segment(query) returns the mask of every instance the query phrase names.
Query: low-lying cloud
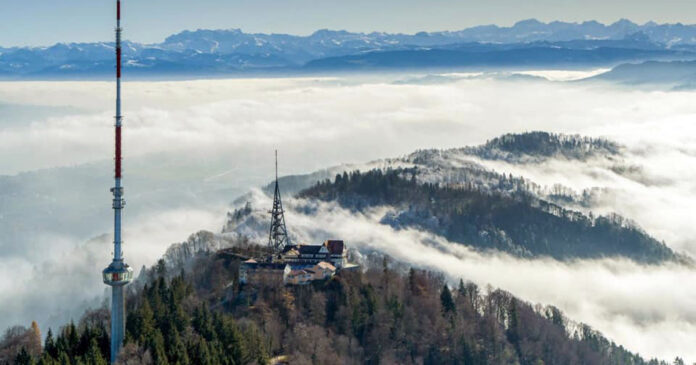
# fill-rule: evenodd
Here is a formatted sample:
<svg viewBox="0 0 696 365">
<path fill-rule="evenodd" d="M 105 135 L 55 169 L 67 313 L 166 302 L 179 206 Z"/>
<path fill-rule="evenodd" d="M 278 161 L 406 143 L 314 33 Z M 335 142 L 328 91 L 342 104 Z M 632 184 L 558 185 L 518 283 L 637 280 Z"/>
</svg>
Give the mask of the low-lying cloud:
<svg viewBox="0 0 696 365">
<path fill-rule="evenodd" d="M 244 190 L 271 180 L 273 148 L 280 149 L 280 174 L 303 173 L 333 165 L 399 156 L 421 148 L 445 148 L 476 144 L 504 133 L 538 130 L 610 137 L 627 146 L 626 164 L 640 166 L 643 180 L 617 175 L 606 166 L 556 161 L 534 166 L 485 163 L 490 167 L 550 185 L 561 183 L 577 190 L 593 187 L 609 188 L 610 194 L 596 209 L 624 214 L 675 249 L 696 254 L 696 227 L 690 220 L 696 189 L 696 146 L 694 93 L 638 90 L 591 84 L 497 79 L 483 75 L 444 82 L 415 83 L 406 81 L 418 75 L 285 79 L 246 79 L 167 82 L 128 82 L 124 84 L 127 259 L 136 267 L 153 262 L 170 242 L 182 241 L 198 229 L 220 229 L 224 206 Z M 113 140 L 113 84 L 100 82 L 0 82 L 0 176 L 0 227 L 7 227 L 0 234 L 0 327 L 39 319 L 43 328 L 76 316 L 80 309 L 105 292 L 98 273 L 109 262 L 111 221 L 109 193 Z M 320 237 L 311 227 L 322 226 L 352 244 L 375 247 L 416 264 L 445 270 L 453 278 L 461 277 L 502 287 L 529 301 L 559 305 L 571 318 L 589 323 L 622 344 L 647 355 L 670 357 L 680 353 L 696 361 L 692 348 L 694 340 L 693 271 L 677 266 L 645 267 L 622 261 L 589 261 L 565 264 L 546 260 L 522 261 L 505 256 L 482 256 L 432 236 L 414 231 L 395 232 L 369 219 L 326 207 L 326 217 L 289 216 L 289 228 L 307 232 L 307 239 Z M 531 75 L 557 80 L 576 79 L 580 74 L 537 72 Z M 45 320 L 62 309 L 71 311 Z M 95 235 L 101 239 L 84 244 Z"/>
<path fill-rule="evenodd" d="M 78 321 L 86 308 L 99 306 L 109 295 L 107 288 L 102 282 L 100 272 L 110 263 L 113 246 L 111 234 L 104 234 L 84 242 L 74 242 L 74 246 L 61 251 L 54 251 L 37 262 L 19 257 L 0 257 L 0 329 L 19 324 L 28 325 L 34 319 L 45 329 L 49 327 L 57 328 L 72 320 Z M 219 230 L 224 222 L 224 206 L 214 206 L 207 210 L 198 210 L 188 209 L 154 212 L 146 219 L 129 224 L 124 236 L 124 253 L 129 264 L 138 272 L 143 265 L 150 266 L 161 256 L 170 244 L 183 241 L 191 234 L 199 230 Z"/>
<path fill-rule="evenodd" d="M 480 254 L 460 244 L 450 242 L 440 236 L 412 229 L 396 230 L 379 222 L 389 208 L 377 208 L 365 214 L 352 213 L 334 204 L 292 199 L 286 199 L 288 228 L 302 242 L 317 243 L 327 239 L 344 239 L 350 247 L 362 250 L 376 250 L 389 255 L 397 260 L 430 269 L 444 272 L 454 285 L 461 278 L 472 281 L 484 287 L 488 285 L 507 290 L 532 303 L 552 304 L 560 308 L 571 320 L 586 323 L 599 330 L 610 339 L 648 358 L 672 359 L 678 355 L 689 361 L 696 361 L 696 351 L 693 347 L 696 333 L 696 269 L 674 264 L 646 266 L 627 260 L 579 260 L 571 262 L 561 262 L 549 259 L 518 259 L 505 254 Z M 272 201 L 258 191 L 253 197 L 253 206 L 268 206 Z M 301 211 L 313 211 L 310 216 Z"/>
</svg>

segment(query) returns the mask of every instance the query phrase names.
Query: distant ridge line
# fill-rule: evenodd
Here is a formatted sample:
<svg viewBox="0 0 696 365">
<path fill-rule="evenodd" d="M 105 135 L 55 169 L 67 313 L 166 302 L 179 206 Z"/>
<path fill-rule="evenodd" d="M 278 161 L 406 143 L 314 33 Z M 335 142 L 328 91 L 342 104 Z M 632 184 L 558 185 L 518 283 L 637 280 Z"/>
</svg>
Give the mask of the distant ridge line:
<svg viewBox="0 0 696 365">
<path fill-rule="evenodd" d="M 529 18 L 508 27 L 484 25 L 456 31 L 422 32 L 411 34 L 377 32 L 360 33 L 322 29 L 305 36 L 282 34 L 245 33 L 239 29 L 183 31 L 168 37 L 161 43 L 150 44 L 123 42 L 124 68 L 129 70 L 128 75 L 154 77 L 165 75 L 195 75 L 199 77 L 234 74 L 323 71 L 365 69 L 437 68 L 522 66 L 527 67 L 555 65 L 559 67 L 610 67 L 627 62 L 696 59 L 696 25 L 646 23 L 640 25 L 625 19 L 607 25 L 594 21 L 572 23 L 556 21 L 545 23 Z M 60 43 L 47 47 L 24 47 L 0 48 L 0 79 L 66 79 L 103 77 L 113 70 L 114 42 Z M 393 58 L 385 57 L 394 51 Z"/>
</svg>

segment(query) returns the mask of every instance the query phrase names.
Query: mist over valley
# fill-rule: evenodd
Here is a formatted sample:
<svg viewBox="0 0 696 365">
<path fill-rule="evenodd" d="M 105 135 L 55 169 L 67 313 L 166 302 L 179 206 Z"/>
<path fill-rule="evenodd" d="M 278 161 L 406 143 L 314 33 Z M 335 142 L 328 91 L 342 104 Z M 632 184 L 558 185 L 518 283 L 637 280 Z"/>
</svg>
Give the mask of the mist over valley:
<svg viewBox="0 0 696 365">
<path fill-rule="evenodd" d="M 171 246 L 202 230 L 212 233 L 193 237 L 199 250 L 218 250 L 240 234 L 265 245 L 270 198 L 262 188 L 273 178 L 273 149 L 278 149 L 288 229 L 295 240 L 312 244 L 339 237 L 361 255 L 383 254 L 405 264 L 440 272 L 454 285 L 462 278 L 480 285 L 504 289 L 525 301 L 558 307 L 569 319 L 588 324 L 618 344 L 645 357 L 696 359 L 692 346 L 696 324 L 693 290 L 696 228 L 691 224 L 696 147 L 691 120 L 696 113 L 691 90 L 635 89 L 615 83 L 575 82 L 607 70 L 605 69 L 442 73 L 355 74 L 345 76 L 178 81 L 137 81 L 124 83 L 126 200 L 124 251 L 133 267 L 152 266 Z M 41 328 L 56 328 L 80 317 L 85 307 L 98 308 L 108 296 L 98 273 L 109 259 L 111 211 L 108 188 L 112 173 L 110 125 L 113 91 L 110 82 L 0 82 L 0 154 L 0 221 L 0 293 L 0 328 L 37 321 Z M 442 223 L 454 217 L 423 202 L 362 196 L 368 204 L 329 190 L 295 194 L 344 172 L 397 171 L 407 184 L 415 167 L 418 184 L 467 189 L 474 187 L 503 201 L 533 207 L 535 214 L 576 227 L 581 217 L 622 216 L 610 229 L 622 231 L 605 242 L 625 240 L 627 245 L 616 251 L 593 246 L 596 237 L 610 237 L 589 229 L 576 250 L 546 251 L 500 222 L 488 222 L 465 234 L 457 234 Z M 229 216 L 248 202 L 253 212 L 232 223 Z M 565 238 L 548 234 L 545 238 L 552 247 Z M 520 185 L 531 200 L 518 200 Z M 532 230 L 534 237 L 544 237 L 545 229 Z"/>
</svg>

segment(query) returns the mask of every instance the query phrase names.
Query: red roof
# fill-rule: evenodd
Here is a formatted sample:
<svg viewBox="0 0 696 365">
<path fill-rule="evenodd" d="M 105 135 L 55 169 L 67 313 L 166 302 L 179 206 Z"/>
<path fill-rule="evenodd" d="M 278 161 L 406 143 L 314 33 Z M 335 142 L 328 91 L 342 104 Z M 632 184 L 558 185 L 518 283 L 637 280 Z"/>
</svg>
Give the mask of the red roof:
<svg viewBox="0 0 696 365">
<path fill-rule="evenodd" d="M 341 240 L 328 240 L 324 243 L 331 255 L 341 255 L 343 254 L 344 246 L 344 242 Z"/>
</svg>

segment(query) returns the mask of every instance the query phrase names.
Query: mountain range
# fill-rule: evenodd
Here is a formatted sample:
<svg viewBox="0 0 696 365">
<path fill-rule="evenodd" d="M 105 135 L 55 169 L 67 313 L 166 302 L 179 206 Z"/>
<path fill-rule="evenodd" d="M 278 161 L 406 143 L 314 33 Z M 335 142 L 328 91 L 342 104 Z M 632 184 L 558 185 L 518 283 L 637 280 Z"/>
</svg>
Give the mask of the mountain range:
<svg viewBox="0 0 696 365">
<path fill-rule="evenodd" d="M 356 33 L 345 31 L 319 30 L 308 36 L 273 34 L 245 33 L 239 29 L 182 31 L 155 45 L 124 41 L 124 68 L 128 77 L 172 77 L 211 76 L 268 73 L 311 73 L 340 70 L 500 67 L 504 66 L 527 67 L 554 65 L 566 67 L 611 66 L 621 63 L 651 60 L 696 60 L 696 25 L 646 23 L 641 25 L 625 20 L 606 25 L 593 21 L 578 23 L 553 22 L 543 23 L 532 19 L 519 22 L 509 28 L 494 25 L 478 26 L 458 31 L 422 32 L 411 34 L 393 34 L 380 32 Z M 110 76 L 114 67 L 114 44 L 110 42 L 91 43 L 61 43 L 47 47 L 24 47 L 0 48 L 0 79 L 105 78 Z"/>
</svg>

